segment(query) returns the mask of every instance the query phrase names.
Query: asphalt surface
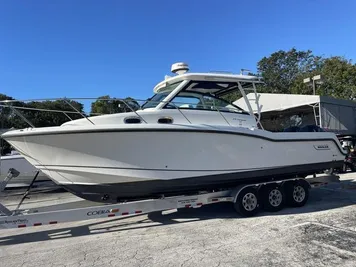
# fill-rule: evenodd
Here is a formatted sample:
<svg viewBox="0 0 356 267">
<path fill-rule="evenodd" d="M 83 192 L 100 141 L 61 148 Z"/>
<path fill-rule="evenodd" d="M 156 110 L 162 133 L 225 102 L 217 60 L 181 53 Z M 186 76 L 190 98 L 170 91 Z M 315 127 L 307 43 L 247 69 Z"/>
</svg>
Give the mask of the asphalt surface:
<svg viewBox="0 0 356 267">
<path fill-rule="evenodd" d="M 304 208 L 287 208 L 277 213 L 268 213 L 264 212 L 253 218 L 242 218 L 235 213 L 230 204 L 216 204 L 196 209 L 185 209 L 181 211 L 170 211 L 121 219 L 103 219 L 28 228 L 0 230 L 0 266 L 156 266 L 331 266 L 356 266 L 356 179 L 356 173 L 341 175 L 341 182 L 322 188 L 312 189 L 309 201 Z M 65 192 L 50 195 L 46 194 L 34 196 L 28 201 L 31 205 L 35 203 L 44 203 L 43 199 L 50 198 L 58 202 L 76 200 Z M 1 201 L 14 206 L 12 197 L 4 197 Z"/>
</svg>

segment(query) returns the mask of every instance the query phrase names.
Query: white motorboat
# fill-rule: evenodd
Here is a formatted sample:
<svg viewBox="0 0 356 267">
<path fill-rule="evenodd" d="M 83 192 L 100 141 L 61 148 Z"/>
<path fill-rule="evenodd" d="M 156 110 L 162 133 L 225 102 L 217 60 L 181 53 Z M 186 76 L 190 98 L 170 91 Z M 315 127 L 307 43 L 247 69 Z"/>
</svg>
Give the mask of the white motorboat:
<svg viewBox="0 0 356 267">
<path fill-rule="evenodd" d="M 258 77 L 240 74 L 212 73 L 190 73 L 185 63 L 172 64 L 172 71 L 178 75 L 167 77 L 154 87 L 154 96 L 141 106 L 140 110 L 130 112 L 89 117 L 68 122 L 56 127 L 28 128 L 6 132 L 1 136 L 14 147 L 33 165 L 69 191 L 85 199 L 100 202 L 111 202 L 157 196 L 229 187 L 240 183 L 308 175 L 329 168 L 342 166 L 346 153 L 341 146 L 335 134 L 327 132 L 287 132 L 275 133 L 263 130 L 258 123 L 245 92 L 249 91 L 256 92 L 256 84 L 260 82 Z M 224 95 L 235 90 L 239 91 L 246 101 L 248 107 L 246 111 L 222 99 Z"/>
</svg>

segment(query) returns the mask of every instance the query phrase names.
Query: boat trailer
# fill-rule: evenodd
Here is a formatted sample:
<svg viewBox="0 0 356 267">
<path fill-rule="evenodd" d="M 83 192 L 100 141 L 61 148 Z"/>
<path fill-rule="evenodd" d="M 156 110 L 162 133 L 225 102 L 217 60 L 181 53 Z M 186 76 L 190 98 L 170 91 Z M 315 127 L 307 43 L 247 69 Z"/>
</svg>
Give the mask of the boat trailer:
<svg viewBox="0 0 356 267">
<path fill-rule="evenodd" d="M 121 203 L 97 205 L 85 200 L 81 200 L 71 203 L 65 208 L 63 204 L 53 205 L 45 207 L 26 209 L 20 209 L 20 205 L 29 194 L 30 187 L 28 188 L 20 202 L 15 209 L 11 211 L 5 206 L 0 203 L 0 229 L 17 228 L 29 227 L 95 219 L 113 217 L 121 217 L 130 216 L 168 210 L 188 208 L 199 208 L 203 206 L 216 203 L 227 202 L 232 203 L 236 211 L 244 216 L 253 216 L 262 208 L 267 211 L 279 211 L 286 205 L 296 207 L 300 207 L 305 205 L 308 199 L 310 188 L 318 187 L 335 182 L 339 182 L 339 177 L 333 174 L 319 177 L 307 178 L 293 178 L 275 181 L 248 184 L 244 184 L 234 188 L 200 192 L 195 194 L 166 197 Z M 18 175 L 18 171 L 10 169 L 8 174 L 4 181 L 0 183 L 0 189 L 5 188 L 7 182 Z"/>
</svg>

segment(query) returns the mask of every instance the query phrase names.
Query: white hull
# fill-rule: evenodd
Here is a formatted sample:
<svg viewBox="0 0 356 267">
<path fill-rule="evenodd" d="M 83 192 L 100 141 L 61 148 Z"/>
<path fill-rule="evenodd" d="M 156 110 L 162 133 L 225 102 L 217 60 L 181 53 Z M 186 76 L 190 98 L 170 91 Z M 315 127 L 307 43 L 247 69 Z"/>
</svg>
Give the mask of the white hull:
<svg viewBox="0 0 356 267">
<path fill-rule="evenodd" d="M 68 133 L 64 127 L 55 133 L 43 135 L 35 135 L 35 129 L 30 135 L 19 137 L 11 137 L 6 139 L 24 155 L 32 154 L 26 159 L 59 184 L 68 186 L 73 185 L 86 185 L 90 186 L 120 184 L 136 182 L 161 181 L 218 175 L 242 173 L 273 169 L 293 168 L 293 166 L 300 166 L 343 161 L 344 157 L 335 135 L 327 133 L 307 133 L 303 134 L 283 133 L 272 133 L 264 131 L 233 127 L 219 127 L 219 131 L 209 126 L 151 126 L 140 125 L 134 127 L 98 128 L 86 127 L 85 134 L 83 127 L 78 133 Z M 314 140 L 321 137 L 325 136 L 325 140 Z"/>
</svg>

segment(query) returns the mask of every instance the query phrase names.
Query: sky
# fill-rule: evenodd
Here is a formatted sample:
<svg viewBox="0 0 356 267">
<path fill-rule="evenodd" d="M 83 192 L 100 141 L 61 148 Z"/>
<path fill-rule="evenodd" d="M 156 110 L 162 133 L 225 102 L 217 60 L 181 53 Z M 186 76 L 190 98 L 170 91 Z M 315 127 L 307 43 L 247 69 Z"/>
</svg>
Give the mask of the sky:
<svg viewBox="0 0 356 267">
<path fill-rule="evenodd" d="M 191 71 L 227 71 L 239 73 L 241 68 L 255 71 L 257 62 L 262 58 L 278 50 L 287 50 L 294 47 L 299 50 L 312 50 L 314 54 L 326 56 L 344 56 L 356 62 L 356 1 L 352 0 L 266 0 L 254 1 L 222 0 L 182 0 L 178 1 L 158 0 L 102 1 L 84 0 L 21 0 L 17 1 L 0 0 L 0 93 L 19 99 L 74 97 L 97 97 L 105 95 L 121 98 L 130 96 L 135 98 L 146 99 L 152 95 L 154 86 L 170 74 L 171 63 L 180 62 L 188 63 Z"/>
</svg>

